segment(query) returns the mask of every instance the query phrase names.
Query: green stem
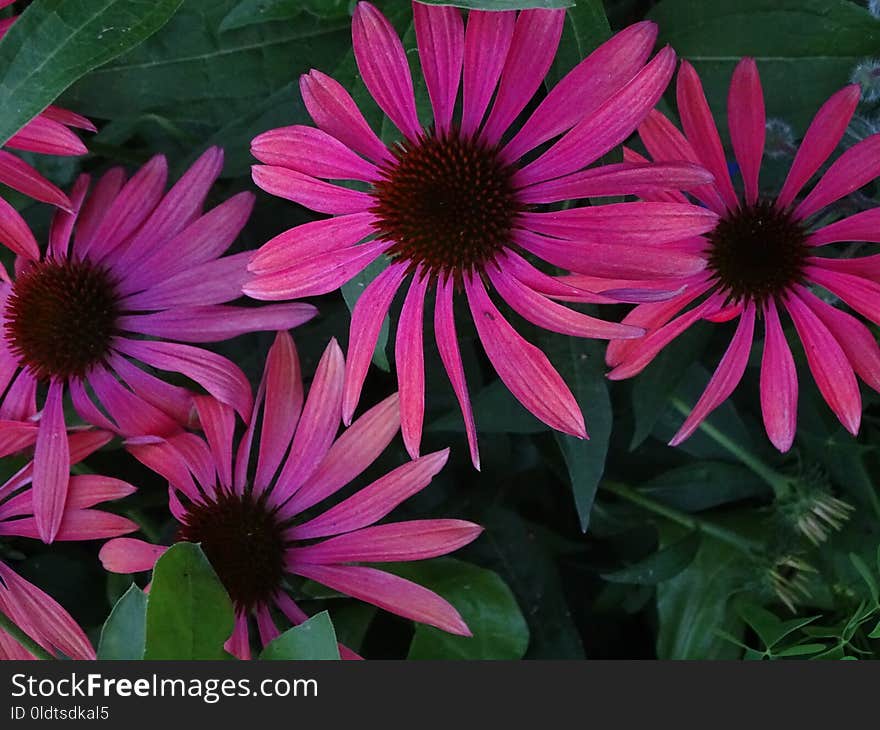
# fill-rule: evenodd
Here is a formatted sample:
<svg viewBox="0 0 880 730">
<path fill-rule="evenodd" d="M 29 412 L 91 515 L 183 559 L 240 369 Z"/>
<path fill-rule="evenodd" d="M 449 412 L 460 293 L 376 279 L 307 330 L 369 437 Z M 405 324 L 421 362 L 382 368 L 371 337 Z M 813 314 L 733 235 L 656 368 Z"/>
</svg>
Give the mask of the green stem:
<svg viewBox="0 0 880 730">
<path fill-rule="evenodd" d="M 0 610 L 0 628 L 11 636 L 25 649 L 38 659 L 47 660 L 54 660 L 55 658 L 32 639 L 23 631 L 4 613 Z"/>
<path fill-rule="evenodd" d="M 634 504 L 691 530 L 696 530 L 713 537 L 749 554 L 762 552 L 760 544 L 710 521 L 690 515 L 657 501 L 622 483 L 604 480 L 600 483 L 600 487 Z"/>
<path fill-rule="evenodd" d="M 774 492 L 777 499 L 785 498 L 789 494 L 791 487 L 789 480 L 785 476 L 768 466 L 758 458 L 748 452 L 738 444 L 705 420 L 697 427 L 704 433 L 735 456 L 746 466 L 770 485 Z M 688 416 L 692 409 L 679 398 L 672 398 L 672 405 L 683 415 Z"/>
</svg>

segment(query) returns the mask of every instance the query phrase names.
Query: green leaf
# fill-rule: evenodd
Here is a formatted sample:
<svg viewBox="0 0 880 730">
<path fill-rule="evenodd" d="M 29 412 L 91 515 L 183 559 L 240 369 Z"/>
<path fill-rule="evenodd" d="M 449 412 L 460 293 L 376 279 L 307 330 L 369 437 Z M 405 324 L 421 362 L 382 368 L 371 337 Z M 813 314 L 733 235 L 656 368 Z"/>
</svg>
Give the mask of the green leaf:
<svg viewBox="0 0 880 730">
<path fill-rule="evenodd" d="M 612 34 L 601 0 L 577 0 L 566 10 L 567 18 L 558 50 L 545 82 L 550 88 L 557 83 L 564 75 L 585 58 Z"/>
<path fill-rule="evenodd" d="M 849 557 L 854 566 L 861 576 L 867 585 L 875 606 L 880 602 L 880 587 L 875 576 L 872 574 L 870 569 L 861 557 L 854 553 L 850 553 Z"/>
<path fill-rule="evenodd" d="M 774 656 L 779 657 L 788 657 L 801 656 L 818 653 L 824 651 L 828 648 L 826 645 L 817 643 L 809 643 L 805 644 L 798 644 L 774 653 Z"/>
<path fill-rule="evenodd" d="M 725 2 L 706 2 L 702 0 L 662 0 L 648 16 L 659 24 L 661 42 L 671 44 L 681 56 L 693 62 L 701 76 L 715 117 L 722 130 L 726 129 L 726 103 L 731 71 L 742 56 L 754 56 L 758 63 L 769 117 L 782 117 L 802 132 L 823 101 L 847 83 L 853 66 L 865 57 L 874 57 L 880 44 L 880 23 L 866 9 L 846 0 L 729 0 Z"/>
<path fill-rule="evenodd" d="M 549 428 L 526 410 L 514 397 L 500 379 L 496 379 L 476 394 L 471 400 L 475 420 L 479 433 L 503 433 L 530 434 L 546 432 Z M 460 409 L 456 409 L 426 425 L 428 431 L 465 431 Z"/>
<path fill-rule="evenodd" d="M 83 75 L 138 45 L 164 25 L 181 5 L 181 0 L 42 0 L 31 5 L 0 41 L 0 67 L 3 71 L 0 90 L 0 146 Z"/>
<path fill-rule="evenodd" d="M 657 603 L 659 626 L 657 641 L 657 654 L 659 659 L 733 659 L 739 657 L 739 649 L 715 632 L 722 631 L 738 639 L 742 639 L 743 623 L 731 610 L 730 600 L 743 584 L 743 557 L 741 552 L 711 537 L 704 536 L 696 557 L 688 568 L 675 577 L 657 586 Z"/>
<path fill-rule="evenodd" d="M 557 432 L 553 433 L 563 456 L 569 476 L 576 507 L 582 531 L 587 531 L 598 485 L 604 472 L 613 421 L 611 402 L 603 369 L 602 350 L 592 341 L 567 338 L 562 343 L 546 348 L 548 354 L 571 389 L 584 416 L 589 436 L 586 441 Z M 554 337 L 553 342 L 558 344 L 559 338 Z"/>
<path fill-rule="evenodd" d="M 697 512 L 728 503 L 751 498 L 767 496 L 770 492 L 768 485 L 743 465 L 708 460 L 692 462 L 663 473 L 640 485 L 638 489 L 650 497 L 687 512 Z"/>
<path fill-rule="evenodd" d="M 280 635 L 266 646 L 260 656 L 261 660 L 339 660 L 340 656 L 335 631 L 327 611 L 323 611 Z"/>
<path fill-rule="evenodd" d="M 220 31 L 226 31 L 270 21 L 291 21 L 301 14 L 304 10 L 325 19 L 347 17 L 349 13 L 350 0 L 241 0 L 224 18 L 220 26 Z"/>
<path fill-rule="evenodd" d="M 782 621 L 770 611 L 751 603 L 743 602 L 736 607 L 739 615 L 755 632 L 762 641 L 767 649 L 771 649 L 783 639 L 795 631 L 808 625 L 821 617 L 816 616 L 797 618 L 786 621 Z"/>
<path fill-rule="evenodd" d="M 223 647 L 232 632 L 234 624 L 233 606 L 223 586 L 199 545 L 180 541 L 167 550 L 154 567 L 152 584 L 147 603 L 144 659 L 223 659 L 227 657 Z"/>
<path fill-rule="evenodd" d="M 694 531 L 684 538 L 665 547 L 641 561 L 624 569 L 608 573 L 602 574 L 602 578 L 610 582 L 646 585 L 655 585 L 675 577 L 689 566 L 696 556 L 700 543 L 700 535 L 699 531 Z"/>
<path fill-rule="evenodd" d="M 448 5 L 468 9 L 491 10 L 498 11 L 537 8 L 565 8 L 573 5 L 575 0 L 419 0 L 425 4 L 440 5 Z"/>
<path fill-rule="evenodd" d="M 389 262 L 386 256 L 381 256 L 357 275 L 342 286 L 341 290 L 346 303 L 351 312 L 367 285 L 387 267 Z M 386 314 L 382 324 L 373 356 L 373 363 L 382 370 L 388 372 L 390 368 L 386 350 L 389 336 L 390 324 L 389 318 Z"/>
<path fill-rule="evenodd" d="M 496 573 L 459 560 L 444 558 L 435 560 L 386 567 L 391 572 L 416 582 L 437 593 L 451 603 L 460 613 L 474 635 L 470 637 L 455 636 L 430 626 L 417 624 L 408 657 L 412 659 L 520 659 L 528 648 L 529 632 L 524 618 L 510 589 Z"/>
<path fill-rule="evenodd" d="M 869 638 L 876 639 L 880 638 L 880 620 L 874 628 L 868 635 Z"/>
<path fill-rule="evenodd" d="M 144 657 L 145 641 L 145 627 L 147 603 L 147 595 L 133 583 L 114 606 L 102 629 L 96 658 L 103 660 L 139 660 Z"/>
</svg>

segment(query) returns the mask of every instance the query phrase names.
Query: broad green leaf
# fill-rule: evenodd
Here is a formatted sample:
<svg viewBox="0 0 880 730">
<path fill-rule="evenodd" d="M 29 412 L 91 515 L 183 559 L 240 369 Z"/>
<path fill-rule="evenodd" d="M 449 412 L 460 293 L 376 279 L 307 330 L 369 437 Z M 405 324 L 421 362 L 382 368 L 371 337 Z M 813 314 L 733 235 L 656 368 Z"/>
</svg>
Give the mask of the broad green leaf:
<svg viewBox="0 0 880 730">
<path fill-rule="evenodd" d="M 862 58 L 875 56 L 880 45 L 880 23 L 865 8 L 847 0 L 729 0 L 725 2 L 706 2 L 702 0 L 662 0 L 648 16 L 659 24 L 661 42 L 670 43 L 682 57 L 694 63 L 701 76 L 716 119 L 722 130 L 726 129 L 726 102 L 731 72 L 742 56 L 753 56 L 758 63 L 769 117 L 783 118 L 802 132 L 822 103 L 832 94 L 848 83 L 851 70 Z"/>
<path fill-rule="evenodd" d="M 144 657 L 145 641 L 145 627 L 147 603 L 147 595 L 133 583 L 115 605 L 102 629 L 96 658 L 103 660 L 139 660 Z"/>
<path fill-rule="evenodd" d="M 602 575 L 603 579 L 612 582 L 646 585 L 656 585 L 674 577 L 684 570 L 691 564 L 695 557 L 700 544 L 700 533 L 696 531 L 679 540 L 665 547 L 641 561 L 626 568 Z"/>
<path fill-rule="evenodd" d="M 870 569 L 861 557 L 854 553 L 850 553 L 849 557 L 852 563 L 866 584 L 875 605 L 880 604 L 880 586 L 878 586 L 877 578 L 872 573 Z"/>
<path fill-rule="evenodd" d="M 816 643 L 809 643 L 807 644 L 798 644 L 774 653 L 774 656 L 779 657 L 790 657 L 803 656 L 811 654 L 815 654 L 827 650 L 827 645 Z"/>
<path fill-rule="evenodd" d="M 757 605 L 747 602 L 743 602 L 737 606 L 738 614 L 755 632 L 762 641 L 767 649 L 771 649 L 783 639 L 795 631 L 806 626 L 819 618 L 819 616 L 804 617 L 783 621 L 769 611 Z"/>
<path fill-rule="evenodd" d="M 352 4 L 350 0 L 241 0 L 225 17 L 220 26 L 220 31 L 226 31 L 270 21 L 289 21 L 294 19 L 304 11 L 311 13 L 325 19 L 345 17 L 349 15 L 349 9 Z"/>
<path fill-rule="evenodd" d="M 444 558 L 435 560 L 387 567 L 391 572 L 416 582 L 437 593 L 451 603 L 460 613 L 472 633 L 473 637 L 459 637 L 423 624 L 417 624 L 408 655 L 410 659 L 519 659 L 524 655 L 529 643 L 529 629 L 510 589 L 496 573 L 459 560 Z"/>
<path fill-rule="evenodd" d="M 147 602 L 144 659 L 223 659 L 227 657 L 223 647 L 233 630 L 234 616 L 232 604 L 224 588 L 199 545 L 181 541 L 168 549 L 155 565 L 150 593 Z"/>
<path fill-rule="evenodd" d="M 491 10 L 495 11 L 540 8 L 564 8 L 572 6 L 576 0 L 418 0 L 426 4 L 437 5 L 449 5 L 468 9 Z"/>
<path fill-rule="evenodd" d="M 472 397 L 471 401 L 475 420 L 480 433 L 503 433 L 530 434 L 546 432 L 549 428 L 526 410 L 514 397 L 500 379 L 496 379 Z M 458 408 L 426 425 L 428 431 L 464 431 L 464 426 L 460 410 Z"/>
<path fill-rule="evenodd" d="M 266 646 L 260 656 L 261 660 L 339 660 L 340 656 L 334 628 L 327 611 L 323 611 L 280 635 Z"/>
<path fill-rule="evenodd" d="M 13 25 L 0 42 L 0 67 L 3 71 L 0 81 L 0 145 L 57 98 L 66 89 L 85 74 L 138 45 L 164 25 L 181 5 L 181 0 L 43 0 L 32 4 Z"/>
<path fill-rule="evenodd" d="M 556 56 L 546 79 L 548 87 L 555 85 L 564 75 L 612 35 L 610 28 L 601 0 L 576 0 L 566 9 L 567 18 Z"/>
<path fill-rule="evenodd" d="M 657 641 L 657 654 L 659 659 L 737 659 L 740 650 L 715 632 L 722 631 L 741 640 L 743 623 L 730 608 L 730 600 L 743 584 L 743 557 L 741 552 L 711 537 L 704 536 L 696 557 L 688 568 L 674 578 L 657 585 L 657 603 L 659 627 Z"/>
<path fill-rule="evenodd" d="M 663 473 L 645 483 L 639 485 L 639 490 L 649 496 L 676 508 L 688 512 L 697 512 L 728 503 L 751 498 L 767 496 L 770 491 L 768 485 L 747 468 L 741 465 L 718 461 L 705 460 L 692 462 Z"/>
<path fill-rule="evenodd" d="M 143 113 L 158 115 L 187 133 L 202 140 L 247 115 L 312 67 L 331 71 L 351 44 L 348 18 L 328 23 L 306 13 L 288 22 L 259 24 L 224 32 L 219 31 L 222 21 L 236 5 L 236 0 L 186 0 L 179 12 L 161 31 L 133 51 L 90 74 L 75 85 L 64 100 L 78 111 L 108 120 L 133 117 Z M 298 104 L 298 93 L 292 96 L 276 99 L 278 104 L 288 109 L 287 124 L 310 123 L 302 106 Z"/>
</svg>

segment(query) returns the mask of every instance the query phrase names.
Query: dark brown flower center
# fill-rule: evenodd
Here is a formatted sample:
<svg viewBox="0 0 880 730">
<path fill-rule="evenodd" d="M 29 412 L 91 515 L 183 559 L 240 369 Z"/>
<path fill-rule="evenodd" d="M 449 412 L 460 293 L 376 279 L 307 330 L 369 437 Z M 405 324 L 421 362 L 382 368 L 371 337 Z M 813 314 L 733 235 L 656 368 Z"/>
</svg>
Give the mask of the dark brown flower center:
<svg viewBox="0 0 880 730">
<path fill-rule="evenodd" d="M 801 223 L 794 219 L 790 211 L 778 209 L 772 201 L 760 201 L 756 205 L 742 208 L 721 219 L 714 230 L 709 235 L 709 267 L 730 301 L 752 301 L 759 305 L 771 298 L 778 297 L 804 279 L 804 267 L 808 257 L 807 232 Z"/>
<path fill-rule="evenodd" d="M 456 276 L 469 271 L 480 270 L 509 244 L 511 231 L 517 214 L 521 209 L 516 197 L 512 179 L 514 169 L 500 161 L 497 148 L 454 133 L 438 137 L 428 133 L 416 143 L 403 143 L 395 149 L 396 162 L 386 167 L 383 178 L 374 185 L 377 202 L 372 211 L 378 218 L 377 229 L 380 236 L 395 242 L 388 253 L 393 258 L 409 261 L 413 270 L 420 264 L 432 275 L 451 273 Z"/>
<path fill-rule="evenodd" d="M 188 510 L 185 523 L 179 532 L 179 540 L 200 543 L 204 552 L 233 601 L 244 611 L 269 600 L 281 586 L 284 575 L 284 558 L 285 542 L 281 525 L 261 500 L 256 502 L 249 494 L 241 496 L 220 491 L 216 498 L 201 504 L 193 503 Z"/>
<path fill-rule="evenodd" d="M 38 379 L 59 378 L 63 379 L 83 377 L 95 365 L 103 361 L 108 354 L 119 314 L 119 298 L 107 271 L 88 262 L 48 260 L 34 264 L 16 279 L 7 302 L 5 335 L 12 350 Z"/>
</svg>

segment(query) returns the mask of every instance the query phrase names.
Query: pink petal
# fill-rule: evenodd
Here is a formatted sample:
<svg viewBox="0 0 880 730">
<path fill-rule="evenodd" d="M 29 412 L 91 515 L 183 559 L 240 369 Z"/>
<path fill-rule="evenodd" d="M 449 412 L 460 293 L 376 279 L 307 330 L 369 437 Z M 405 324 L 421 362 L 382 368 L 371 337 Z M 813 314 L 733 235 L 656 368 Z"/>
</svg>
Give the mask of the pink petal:
<svg viewBox="0 0 880 730">
<path fill-rule="evenodd" d="M 48 181 L 32 167 L 12 154 L 0 150 L 0 184 L 6 185 L 34 199 L 63 208 L 69 208 L 70 202 L 66 195 L 57 187 Z"/>
<path fill-rule="evenodd" d="M 71 199 L 63 206 L 66 210 L 58 210 L 53 217 L 50 229 L 48 251 L 51 256 L 59 258 L 67 258 L 70 240 L 77 217 L 90 186 L 90 179 L 88 175 L 80 175 L 75 182 L 71 195 Z"/>
<path fill-rule="evenodd" d="M 76 242 L 74 247 L 77 252 L 85 242 L 90 242 L 94 236 L 95 231 L 107 213 L 125 181 L 125 173 L 123 169 L 117 167 L 109 170 L 100 177 L 95 187 L 87 197 L 76 222 L 75 231 Z"/>
<path fill-rule="evenodd" d="M 318 516 L 300 525 L 288 529 L 287 536 L 292 540 L 306 540 L 349 532 L 371 525 L 384 517 L 402 502 L 425 488 L 448 461 L 449 449 L 426 455 L 401 466 L 370 484 Z"/>
<path fill-rule="evenodd" d="M 313 69 L 308 73 L 300 77 L 300 89 L 307 110 L 318 127 L 334 137 L 352 150 L 361 154 L 375 162 L 391 159 L 390 153 L 369 126 L 348 92 L 335 80 L 319 71 Z"/>
<path fill-rule="evenodd" d="M 808 218 L 824 208 L 872 181 L 880 174 L 880 133 L 863 140 L 843 153 L 830 167 L 810 193 L 795 210 L 795 215 L 800 218 Z"/>
<path fill-rule="evenodd" d="M 398 562 L 428 559 L 448 554 L 468 544 L 478 537 L 482 530 L 479 525 L 459 520 L 442 519 L 438 520 L 418 520 L 377 525 L 334 537 L 319 543 L 289 550 L 288 558 L 292 563 L 333 564 L 352 562 Z"/>
<path fill-rule="evenodd" d="M 442 135 L 449 131 L 461 78 L 464 49 L 464 25 L 461 13 L 457 8 L 429 6 L 416 2 L 413 4 L 414 22 L 419 55 L 427 88 L 434 112 L 435 130 Z"/>
<path fill-rule="evenodd" d="M 92 132 L 98 131 L 95 125 L 87 118 L 74 112 L 55 106 L 49 105 L 41 114 L 41 116 L 69 127 L 72 127 Z M 0 7 L 4 4 L 0 2 Z"/>
<path fill-rule="evenodd" d="M 520 170 L 516 179 L 523 185 L 530 184 L 571 173 L 592 163 L 629 137 L 659 100 L 671 77 L 675 66 L 675 55 L 671 48 L 666 47 L 619 91 L 594 112 L 581 121 L 543 154 Z"/>
<path fill-rule="evenodd" d="M 127 443 L 127 450 L 141 463 L 167 480 L 170 486 L 179 491 L 195 503 L 204 503 L 204 498 L 193 480 L 189 467 L 181 452 L 167 441 L 160 441 L 156 443 Z"/>
<path fill-rule="evenodd" d="M 293 439 L 289 456 L 278 478 L 270 499 L 277 506 L 301 487 L 316 470 L 332 445 L 340 427 L 345 364 L 342 352 L 336 340 L 332 339 L 325 350 L 315 372 Z"/>
<path fill-rule="evenodd" d="M 677 433 L 670 442 L 670 446 L 677 446 L 689 437 L 708 416 L 729 397 L 741 380 L 748 361 L 754 334 L 756 311 L 754 303 L 749 303 L 744 309 L 733 338 L 718 366 L 700 398 Z"/>
<path fill-rule="evenodd" d="M 399 319 L 395 347 L 395 360 L 399 390 L 401 415 L 401 430 L 405 446 L 411 458 L 418 458 L 424 417 L 425 380 L 424 369 L 423 330 L 424 302 L 429 278 L 416 271 L 403 305 Z"/>
<path fill-rule="evenodd" d="M 352 26 L 352 36 L 354 52 L 358 68 L 365 84 L 378 105 L 405 136 L 414 142 L 421 135 L 421 128 L 416 111 L 412 80 L 404 48 L 395 30 L 380 11 L 367 2 L 359 2 L 354 12 Z"/>
<path fill-rule="evenodd" d="M 374 217 L 371 213 L 357 213 L 309 222 L 285 231 L 267 242 L 255 253 L 248 266 L 248 270 L 256 274 L 270 273 L 288 268 L 295 263 L 333 251 L 348 248 L 357 244 L 375 232 Z"/>
<path fill-rule="evenodd" d="M 121 330 L 186 342 L 219 342 L 251 332 L 288 330 L 307 322 L 317 314 L 317 309 L 309 304 L 292 303 L 251 308 L 216 305 L 201 307 L 182 307 L 144 315 L 121 316 L 117 322 Z"/>
<path fill-rule="evenodd" d="M 406 262 L 392 264 L 375 278 L 362 292 L 352 312 L 349 336 L 349 346 L 346 366 L 342 414 L 343 422 L 350 426 L 357 405 L 368 368 L 374 352 L 383 321 L 388 312 L 390 305 L 406 274 L 408 266 Z"/>
<path fill-rule="evenodd" d="M 829 290 L 851 307 L 875 323 L 880 323 L 880 284 L 850 274 L 837 271 L 833 271 L 817 266 L 809 266 L 806 273 L 809 279 Z M 819 260 L 813 259 L 814 264 Z"/>
<path fill-rule="evenodd" d="M 456 635 L 471 636 L 470 632 L 457 611 L 447 602 L 434 593 L 403 578 L 368 567 L 317 565 L 298 565 L 296 570 L 298 574 L 355 598 L 377 606 L 408 619 L 431 625 Z"/>
<path fill-rule="evenodd" d="M 259 453 L 253 488 L 258 492 L 265 491 L 290 446 L 302 409 L 304 398 L 301 369 L 296 349 L 292 337 L 286 332 L 279 332 L 268 355 L 264 372 L 265 386 L 264 414 L 262 424 Z"/>
<path fill-rule="evenodd" d="M 656 41 L 657 27 L 653 22 L 644 21 L 629 26 L 601 45 L 566 75 L 549 93 L 515 136 L 504 148 L 503 155 L 508 159 L 518 159 L 540 144 L 562 133 L 596 110 L 638 73 L 648 59 Z"/>
<path fill-rule="evenodd" d="M 764 305 L 765 337 L 760 376 L 760 396 L 763 419 L 766 431 L 770 440 L 779 451 L 785 453 L 791 448 L 795 435 L 797 419 L 798 382 L 796 369 L 792 355 L 781 326 L 776 304 L 772 301 Z"/>
<path fill-rule="evenodd" d="M 438 282 L 434 318 L 434 330 L 437 348 L 462 412 L 472 463 L 476 469 L 480 470 L 480 463 L 477 439 L 477 434 L 459 347 L 454 318 L 453 299 L 454 280 L 450 277 L 443 281 Z"/>
<path fill-rule="evenodd" d="M 359 156 L 336 138 L 324 131 L 303 125 L 295 125 L 270 130 L 256 137 L 251 143 L 251 152 L 259 161 L 269 165 L 284 167 L 316 178 L 348 180 L 373 181 L 379 176 L 377 167 Z"/>
<path fill-rule="evenodd" d="M 99 553 L 99 558 L 105 570 L 114 573 L 129 574 L 152 570 L 156 562 L 168 548 L 164 546 L 153 545 L 137 539 L 129 538 L 116 538 L 104 544 Z"/>
<path fill-rule="evenodd" d="M 87 152 L 86 147 L 78 137 L 63 125 L 43 115 L 39 115 L 27 123 L 22 129 L 6 141 L 5 146 L 14 149 L 42 154 L 68 156 L 82 155 Z"/>
<path fill-rule="evenodd" d="M 464 45 L 463 78 L 463 91 L 461 133 L 467 136 L 473 135 L 479 127 L 501 75 L 513 37 L 516 20 L 516 12 L 498 12 L 471 10 L 468 14 Z"/>
<path fill-rule="evenodd" d="M 245 421 L 249 420 L 252 404 L 252 397 L 250 385 L 241 370 L 227 359 L 207 350 L 172 342 L 120 340 L 117 345 L 119 350 L 132 357 L 159 369 L 180 373 L 198 383 L 219 400 L 232 406 Z"/>
<path fill-rule="evenodd" d="M 34 515 L 40 539 L 47 544 L 53 542 L 57 535 L 63 518 L 69 483 L 70 454 L 63 408 L 64 385 L 61 381 L 51 380 L 35 445 L 33 486 L 34 502 Z"/>
<path fill-rule="evenodd" d="M 476 277 L 468 277 L 465 281 L 466 294 L 479 337 L 488 357 L 499 376 L 511 392 L 524 407 L 552 428 L 582 438 L 587 438 L 582 414 L 576 400 L 561 377 L 541 350 L 526 341 L 515 331 L 491 302 L 480 279 Z"/>
<path fill-rule="evenodd" d="M 195 396 L 194 401 L 198 414 L 201 427 L 204 432 L 213 457 L 213 462 L 220 480 L 220 484 L 228 488 L 232 483 L 232 460 L 233 456 L 232 443 L 235 426 L 235 415 L 231 408 L 213 398 L 202 396 Z"/>
<path fill-rule="evenodd" d="M 266 165 L 253 165 L 252 170 L 253 183 L 268 193 L 294 202 L 314 211 L 331 214 L 355 213 L 368 210 L 374 203 L 373 197 L 367 193 L 331 184 L 305 174 L 282 167 Z"/>
<path fill-rule="evenodd" d="M 785 302 L 803 345 L 811 372 L 826 402 L 847 430 L 854 435 L 858 433 L 861 416 L 861 398 L 857 381 L 853 369 L 838 342 L 821 321 L 805 304 L 797 294 L 791 294 Z"/>
<path fill-rule="evenodd" d="M 713 182 L 713 176 L 700 166 L 685 162 L 669 163 L 648 163 L 636 164 L 626 162 L 592 168 L 560 178 L 535 184 L 519 192 L 518 197 L 523 204 L 550 203 L 592 197 L 601 197 L 625 195 L 651 195 L 663 190 L 689 190 Z"/>
<path fill-rule="evenodd" d="M 821 228 L 809 235 L 809 245 L 819 246 L 831 243 L 853 241 L 880 242 L 880 208 L 872 208 L 853 215 Z"/>
<path fill-rule="evenodd" d="M 715 177 L 715 186 L 728 209 L 735 210 L 739 207 L 739 202 L 731 181 L 723 148 L 716 125 L 706 99 L 700 79 L 692 65 L 686 61 L 682 61 L 677 81 L 677 101 L 683 129 L 699 160 Z"/>
<path fill-rule="evenodd" d="M 56 541 L 70 541 L 93 540 L 112 538 L 139 530 L 139 526 L 131 520 L 114 514 L 92 509 L 66 511 L 57 534 Z"/>
<path fill-rule="evenodd" d="M 840 142 L 859 101 L 861 88 L 857 85 L 851 85 L 834 94 L 819 110 L 812 121 L 804 137 L 777 201 L 779 208 L 788 208 L 803 187 L 828 158 Z"/>
<path fill-rule="evenodd" d="M 248 619 L 248 614 L 239 612 L 236 612 L 233 631 L 231 635 L 224 645 L 224 649 L 232 655 L 240 660 L 247 661 L 251 659 L 250 638 Z"/>
<path fill-rule="evenodd" d="M 757 202 L 759 191 L 759 173 L 763 155 L 766 131 L 766 118 L 763 93 L 756 63 L 753 58 L 744 58 L 735 68 L 731 82 L 728 99 L 728 114 L 731 142 L 743 177 L 746 202 L 752 206 Z"/>
<path fill-rule="evenodd" d="M 256 609 L 256 616 L 259 634 L 261 643 L 265 646 L 280 635 L 280 632 L 275 624 L 270 611 L 265 605 L 258 605 Z"/>
<path fill-rule="evenodd" d="M 400 412 L 398 395 L 393 394 L 363 414 L 336 439 L 317 469 L 306 482 L 282 507 L 279 514 L 282 519 L 290 519 L 327 498 L 352 481 L 367 469 L 387 447 L 400 428 Z"/>
<path fill-rule="evenodd" d="M 4 245 L 14 253 L 29 260 L 36 261 L 40 260 L 40 251 L 37 243 L 27 224 L 14 208 L 0 196 L 0 244 Z"/>
<path fill-rule="evenodd" d="M 321 254 L 317 254 L 306 260 L 292 263 L 287 268 L 274 270 L 270 273 L 254 275 L 243 287 L 243 292 L 256 299 L 269 300 L 300 298 L 328 293 L 336 290 L 356 276 L 375 260 L 393 244 L 387 240 L 374 240 L 362 244 Z"/>
<path fill-rule="evenodd" d="M 532 290 L 513 276 L 505 272 L 490 268 L 488 272 L 489 278 L 502 298 L 522 317 L 538 326 L 551 331 L 578 337 L 605 339 L 640 337 L 644 334 L 644 330 L 595 318 L 560 305 Z"/>
<path fill-rule="evenodd" d="M 0 405 L 0 419 L 9 420 L 27 420 L 35 416 L 37 411 L 36 400 L 37 381 L 28 369 L 22 369 L 7 391 Z"/>
<path fill-rule="evenodd" d="M 66 508 L 70 510 L 86 509 L 95 506 L 100 503 L 121 499 L 134 493 L 137 489 L 132 485 L 119 479 L 93 474 L 83 474 L 70 477 Z"/>
<path fill-rule="evenodd" d="M 562 10 L 528 9 L 520 12 L 517 17 L 512 39 L 506 57 L 493 107 L 480 137 L 491 146 L 497 144 L 506 130 L 532 98 L 552 65 L 563 29 L 566 14 Z"/>
<path fill-rule="evenodd" d="M 139 368 L 122 356 L 113 356 L 110 360 L 110 365 L 112 369 L 131 389 L 137 396 L 185 426 L 190 424 L 193 411 L 192 393 L 184 388 L 170 384 Z M 73 383 L 70 389 L 73 393 Z M 99 422 L 95 425 L 103 425 Z M 89 418 L 85 419 L 94 422 Z"/>
<path fill-rule="evenodd" d="M 111 417 L 119 425 L 112 430 L 119 431 L 123 436 L 160 435 L 167 434 L 179 428 L 179 424 L 163 411 L 138 395 L 126 389 L 105 368 L 94 368 L 87 378 L 98 399 Z M 85 401 L 91 402 L 85 397 L 80 400 L 88 409 L 83 415 L 100 426 L 106 428 L 103 417 L 95 420 L 91 417 L 94 407 L 89 408 Z"/>
<path fill-rule="evenodd" d="M 31 446 L 35 443 L 38 429 L 38 425 L 33 423 L 15 421 L 13 420 L 0 420 L 0 458 L 8 456 Z"/>
</svg>

